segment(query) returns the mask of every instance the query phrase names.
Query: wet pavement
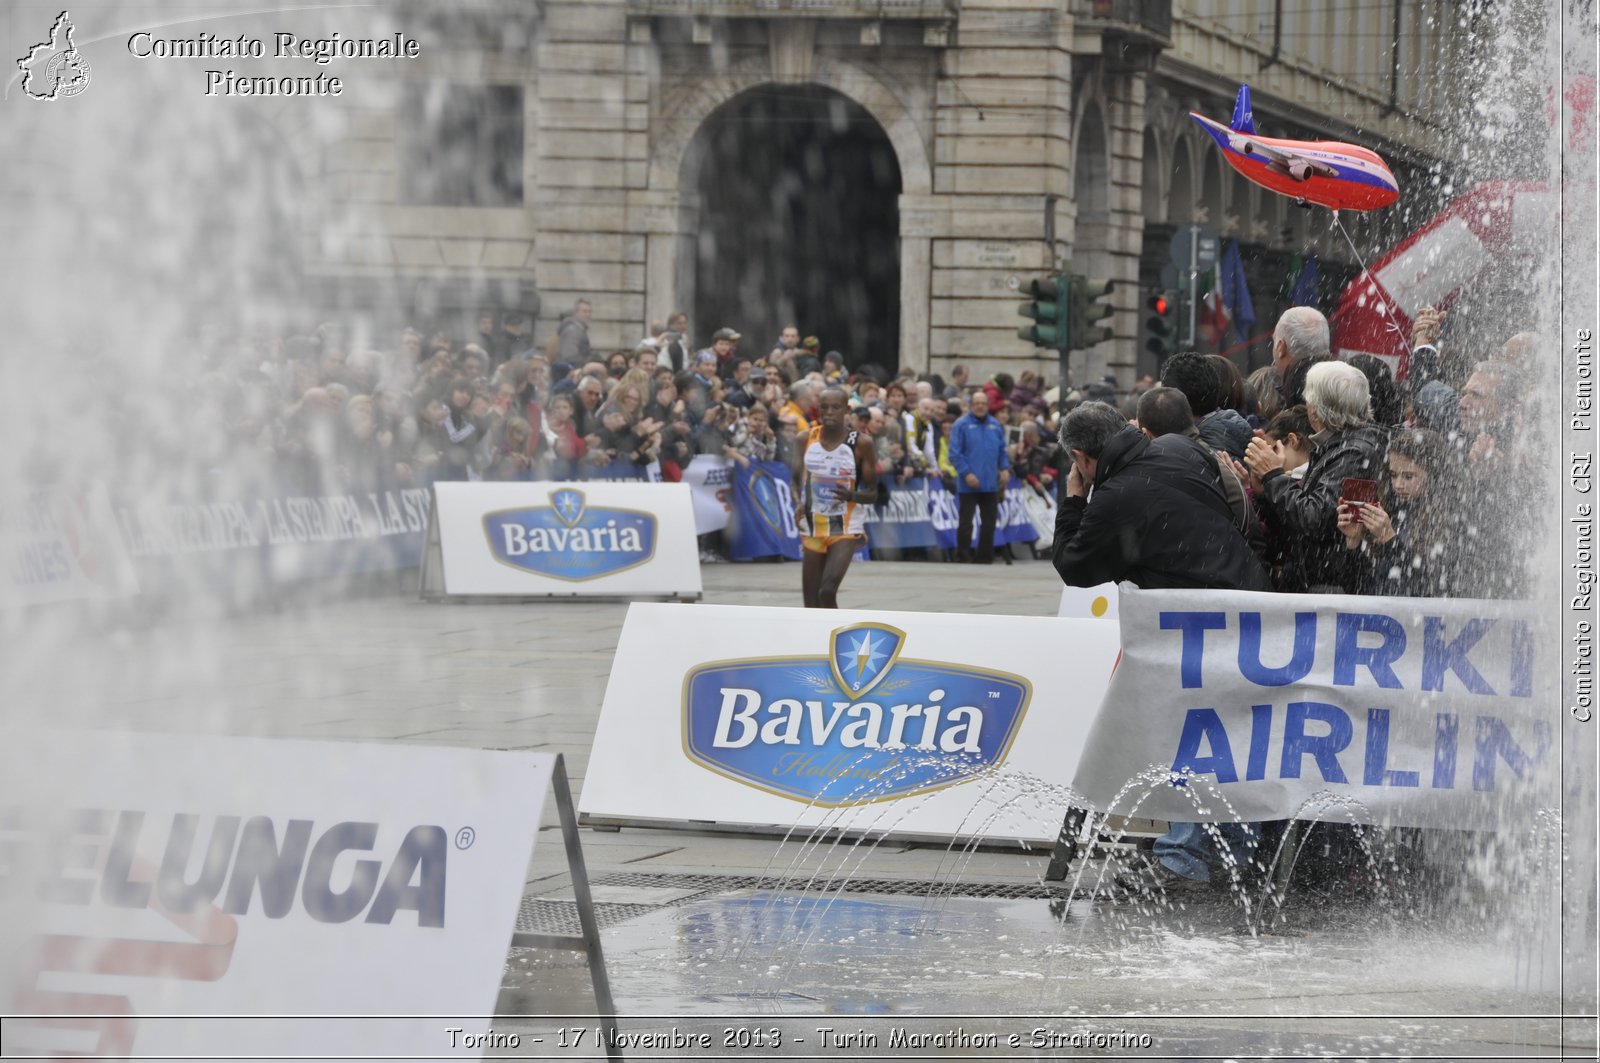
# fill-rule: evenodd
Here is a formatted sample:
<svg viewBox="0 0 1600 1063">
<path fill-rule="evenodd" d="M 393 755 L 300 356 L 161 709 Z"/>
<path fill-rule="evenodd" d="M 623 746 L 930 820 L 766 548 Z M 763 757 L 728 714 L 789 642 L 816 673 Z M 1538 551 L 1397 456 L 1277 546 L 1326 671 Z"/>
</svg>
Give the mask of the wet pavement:
<svg viewBox="0 0 1600 1063">
<path fill-rule="evenodd" d="M 1097 868 L 1066 884 L 1042 882 L 1048 852 L 962 852 L 900 843 L 818 844 L 713 832 L 631 829 L 581 832 L 621 1028 L 634 1038 L 628 1057 L 670 1056 L 1267 1058 L 1595 1058 L 1595 1020 L 1565 1020 L 1549 927 L 1528 917 L 1524 898 L 1489 893 L 1429 900 L 1290 893 L 1281 912 L 1260 913 L 1260 892 L 1188 894 L 1180 905 L 1091 898 Z M 9 636 L 0 679 L 11 695 L 8 718 L 23 723 L 560 751 L 579 792 L 626 604 L 615 602 L 420 604 L 397 584 L 394 593 L 219 619 L 174 615 L 105 627 L 54 668 L 71 613 Z M 879 563 L 855 566 L 841 596 L 843 606 L 1053 615 L 1060 591 L 1048 564 L 985 567 Z M 581 954 L 511 949 L 494 1029 L 521 1034 L 514 1055 L 577 1058 L 594 1054 L 591 987 Z M 552 802 L 547 802 L 519 926 L 548 933 L 577 933 L 576 912 Z M 798 603 L 798 565 L 707 565 L 705 601 L 722 604 Z M 1593 986 L 1566 987 L 1567 1012 L 1593 1012 Z M 1573 947 L 1592 949 L 1593 927 L 1567 929 Z"/>
</svg>

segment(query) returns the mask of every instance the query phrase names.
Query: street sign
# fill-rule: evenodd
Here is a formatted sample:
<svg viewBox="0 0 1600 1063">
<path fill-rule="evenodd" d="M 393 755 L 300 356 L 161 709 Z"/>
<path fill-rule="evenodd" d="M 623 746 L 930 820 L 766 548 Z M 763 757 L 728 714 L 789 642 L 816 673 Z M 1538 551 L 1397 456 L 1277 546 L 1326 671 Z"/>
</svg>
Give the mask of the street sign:
<svg viewBox="0 0 1600 1063">
<path fill-rule="evenodd" d="M 1184 271 L 1196 270 L 1204 272 L 1214 266 L 1220 257 L 1220 236 L 1216 231 L 1203 225 L 1191 224 L 1179 228 L 1173 237 L 1170 249 L 1170 260 L 1177 269 Z"/>
</svg>

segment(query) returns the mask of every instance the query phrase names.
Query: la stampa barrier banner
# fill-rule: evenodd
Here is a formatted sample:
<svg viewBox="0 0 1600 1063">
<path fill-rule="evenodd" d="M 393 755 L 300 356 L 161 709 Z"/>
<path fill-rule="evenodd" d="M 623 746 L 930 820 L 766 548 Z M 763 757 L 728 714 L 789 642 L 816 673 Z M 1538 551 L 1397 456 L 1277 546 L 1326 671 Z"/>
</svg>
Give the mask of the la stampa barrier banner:
<svg viewBox="0 0 1600 1063">
<path fill-rule="evenodd" d="M 664 595 L 699 596 L 702 588 L 689 488 L 684 485 L 587 481 L 580 483 L 539 482 L 521 483 L 439 482 L 434 487 L 443 593 L 450 595 Z"/>
<path fill-rule="evenodd" d="M 1098 620 L 634 603 L 625 619 L 579 804 L 587 821 L 693 827 L 709 822 L 777 833 L 820 825 L 895 836 L 1054 841 L 1067 803 L 1066 790 L 1117 652 L 1116 626 Z"/>
<path fill-rule="evenodd" d="M 1307 819 L 1470 829 L 1504 829 L 1520 813 L 1560 797 L 1552 728 L 1561 666 L 1557 640 L 1542 631 L 1528 603 L 1449 599 L 1406 599 L 1182 590 L 1142 591 L 1124 583 L 1118 593 L 1123 654 L 1096 719 L 1073 786 L 1103 811 L 1189 821 Z"/>
<path fill-rule="evenodd" d="M 555 755 L 518 752 L 124 733 L 6 732 L 0 742 L 0 880 L 7 908 L 0 935 L 6 1053 L 107 1058 L 301 1058 L 479 1058 L 486 1042 Z"/>
<path fill-rule="evenodd" d="M 1019 481 L 1013 480 L 1000 500 L 994 543 L 996 547 L 1016 543 L 1033 543 L 1040 537 L 1030 518 L 1022 492 L 1026 489 Z M 930 478 L 927 483 L 930 516 L 939 546 L 945 549 L 956 549 L 959 524 L 959 495 L 947 491 L 941 482 Z M 973 539 L 970 545 L 975 546 L 979 535 L 979 517 L 975 509 L 973 520 Z"/>
</svg>

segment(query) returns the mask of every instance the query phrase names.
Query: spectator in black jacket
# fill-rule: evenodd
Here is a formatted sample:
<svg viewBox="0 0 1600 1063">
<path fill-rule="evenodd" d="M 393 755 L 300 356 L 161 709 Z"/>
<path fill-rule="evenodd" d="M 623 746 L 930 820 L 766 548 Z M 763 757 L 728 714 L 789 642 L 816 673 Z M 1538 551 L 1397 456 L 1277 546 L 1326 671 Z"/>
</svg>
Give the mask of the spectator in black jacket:
<svg viewBox="0 0 1600 1063">
<path fill-rule="evenodd" d="M 1371 423 L 1368 379 L 1359 369 L 1337 360 L 1313 364 L 1306 377 L 1307 415 L 1313 430 L 1311 457 L 1304 477 L 1296 481 L 1283 473 L 1282 444 L 1258 437 L 1250 442 L 1245 458 L 1263 517 L 1277 543 L 1287 550 L 1286 584 L 1281 590 L 1321 593 L 1341 593 L 1346 564 L 1344 538 L 1337 526 L 1341 494 L 1345 478 L 1380 481 L 1384 468 L 1387 432 Z"/>
<path fill-rule="evenodd" d="M 1270 586 L 1267 572 L 1240 533 L 1221 486 L 1217 461 L 1199 444 L 1176 432 L 1152 440 L 1106 404 L 1089 402 L 1072 411 L 1063 425 L 1062 444 L 1074 460 L 1057 520 L 1053 564 L 1068 585 L 1089 586 L 1112 580 L 1127 580 L 1141 588 L 1223 588 L 1264 591 Z M 1223 863 L 1215 840 L 1224 841 L 1237 865 L 1247 864 L 1261 836 L 1257 825 L 1238 823 L 1174 823 L 1154 845 L 1155 860 L 1147 871 L 1119 874 L 1117 884 L 1134 893 L 1209 889 L 1212 868 Z M 1084 499 L 1091 482 L 1095 490 L 1092 502 Z"/>
<path fill-rule="evenodd" d="M 1125 579 L 1142 588 L 1199 587 L 1268 590 L 1268 575 L 1239 531 L 1220 482 L 1216 462 L 1180 434 L 1150 440 L 1109 405 L 1090 402 L 1076 408 L 1064 422 L 1062 444 L 1073 457 L 1065 496 L 1058 512 L 1053 562 L 1065 584 L 1084 587 Z M 1091 483 L 1095 489 L 1092 503 L 1086 498 Z"/>
<path fill-rule="evenodd" d="M 1218 371 L 1210 357 L 1193 352 L 1180 352 L 1167 359 L 1162 368 L 1161 385 L 1181 391 L 1187 399 L 1197 435 L 1211 448 L 1225 451 L 1235 460 L 1241 460 L 1253 432 L 1240 412 L 1223 406 L 1224 392 Z"/>
<path fill-rule="evenodd" d="M 1137 403 L 1138 427 L 1152 440 L 1171 435 L 1185 438 L 1216 467 L 1220 483 L 1237 527 L 1259 558 L 1265 551 L 1258 520 L 1245 485 L 1229 461 L 1202 439 L 1184 394 L 1173 387 L 1159 386 L 1141 393 Z"/>
</svg>

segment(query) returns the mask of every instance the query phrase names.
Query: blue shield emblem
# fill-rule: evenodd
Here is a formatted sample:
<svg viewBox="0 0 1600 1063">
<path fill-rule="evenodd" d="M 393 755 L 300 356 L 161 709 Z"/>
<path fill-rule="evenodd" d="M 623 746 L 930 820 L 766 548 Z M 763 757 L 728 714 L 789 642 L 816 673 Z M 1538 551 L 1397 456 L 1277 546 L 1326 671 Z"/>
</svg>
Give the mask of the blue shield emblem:
<svg viewBox="0 0 1600 1063">
<path fill-rule="evenodd" d="M 1031 683 L 1024 677 L 971 665 L 904 658 L 907 633 L 888 624 L 864 623 L 836 629 L 815 655 L 727 660 L 694 667 L 684 679 L 684 749 L 690 760 L 711 771 L 762 790 L 820 807 L 837 807 L 909 796 L 968 781 L 1005 762 L 1031 699 Z"/>
<path fill-rule="evenodd" d="M 570 527 L 576 524 L 582 516 L 586 506 L 584 493 L 579 489 L 564 488 L 550 493 L 550 503 L 558 518 Z"/>
<path fill-rule="evenodd" d="M 490 512 L 482 520 L 491 555 L 502 564 L 527 572 L 564 581 L 579 582 L 616 574 L 649 562 L 654 556 L 658 522 L 652 513 L 618 508 L 588 506 L 584 491 L 563 486 L 550 490 L 548 506 Z"/>
<path fill-rule="evenodd" d="M 891 669 L 904 643 L 905 632 L 885 624 L 866 623 L 836 630 L 830 636 L 831 650 L 830 657 L 835 678 L 840 688 L 853 698 L 859 698 L 872 689 Z"/>
</svg>

